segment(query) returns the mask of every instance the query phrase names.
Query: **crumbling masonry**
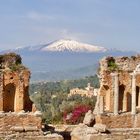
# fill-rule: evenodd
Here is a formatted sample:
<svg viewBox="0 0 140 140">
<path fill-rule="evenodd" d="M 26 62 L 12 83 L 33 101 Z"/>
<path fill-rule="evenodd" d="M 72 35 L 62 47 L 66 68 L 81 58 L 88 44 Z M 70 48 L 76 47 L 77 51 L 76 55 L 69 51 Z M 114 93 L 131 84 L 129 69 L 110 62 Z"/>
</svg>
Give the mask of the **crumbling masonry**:
<svg viewBox="0 0 140 140">
<path fill-rule="evenodd" d="M 101 60 L 100 63 L 100 69 L 99 74 L 100 82 L 100 86 L 98 98 L 96 105 L 96 110 L 93 112 L 97 114 L 96 121 L 97 123 L 101 123 L 105 124 L 110 128 L 127 128 L 140 127 L 140 56 L 138 55 L 139 56 L 125 57 L 116 57 L 118 58 L 111 57 L 107 57 Z"/>
<path fill-rule="evenodd" d="M 136 55 L 138 56 L 126 57 L 107 57 L 103 58 L 100 62 L 99 75 L 98 75 L 100 79 L 100 86 L 99 91 L 97 96 L 97 100 L 94 111 L 94 116 L 91 111 L 86 114 L 83 123 L 85 124 L 81 124 L 75 128 L 73 130 L 71 134 L 71 139 L 74 140 L 81 140 L 85 139 L 90 140 L 112 140 L 139 140 L 140 138 L 140 56 Z M 95 123 L 92 127 L 88 127 L 94 119 L 95 119 Z"/>
<path fill-rule="evenodd" d="M 28 92 L 30 75 L 30 71 L 21 64 L 21 57 L 15 54 L 7 54 L 5 55 L 1 55 L 0 62 L 0 101 L 0 111 L 9 112 L 9 111 L 14 112 L 18 112 L 23 110 L 28 111 L 32 111 L 32 103 L 29 98 Z"/>
<path fill-rule="evenodd" d="M 28 93 L 29 85 L 30 73 L 29 69 L 28 69 L 22 65 L 21 58 L 20 56 L 14 53 L 8 53 L 10 54 L 0 55 L 0 131 L 6 133 L 13 131 L 18 131 L 22 132 L 29 131 L 37 131 L 41 129 L 41 113 L 37 112 L 32 112 L 32 102 L 29 97 Z"/>
</svg>

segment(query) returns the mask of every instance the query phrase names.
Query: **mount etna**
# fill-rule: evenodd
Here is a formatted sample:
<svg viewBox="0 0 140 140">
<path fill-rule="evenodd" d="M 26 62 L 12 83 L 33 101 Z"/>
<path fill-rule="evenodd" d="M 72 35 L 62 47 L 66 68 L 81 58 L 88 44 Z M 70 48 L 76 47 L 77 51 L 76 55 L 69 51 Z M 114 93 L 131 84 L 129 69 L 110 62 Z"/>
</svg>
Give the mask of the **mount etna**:
<svg viewBox="0 0 140 140">
<path fill-rule="evenodd" d="M 35 46 L 20 47 L 12 50 L 7 50 L 0 52 L 3 53 L 14 52 L 19 54 L 21 55 L 23 59 L 23 63 L 28 66 L 31 70 L 32 74 L 31 80 L 34 81 L 57 81 L 67 79 L 75 79 L 87 76 L 94 75 L 96 72 L 98 68 L 98 60 L 105 56 L 120 56 L 124 55 L 127 56 L 135 54 L 135 52 L 129 52 L 112 49 L 112 50 L 107 49 L 103 47 L 86 44 L 82 43 L 72 40 L 59 40 L 48 44 L 35 45 Z"/>
</svg>

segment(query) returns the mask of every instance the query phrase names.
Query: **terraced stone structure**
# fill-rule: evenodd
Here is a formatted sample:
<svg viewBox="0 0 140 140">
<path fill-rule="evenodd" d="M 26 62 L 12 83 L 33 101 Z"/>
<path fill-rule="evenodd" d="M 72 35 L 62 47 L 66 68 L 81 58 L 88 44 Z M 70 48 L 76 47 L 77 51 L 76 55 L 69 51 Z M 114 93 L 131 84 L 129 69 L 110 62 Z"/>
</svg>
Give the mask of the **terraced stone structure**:
<svg viewBox="0 0 140 140">
<path fill-rule="evenodd" d="M 30 100 L 28 91 L 29 87 L 30 73 L 29 69 L 24 66 L 23 67 L 22 61 L 20 56 L 14 53 L 10 53 L 8 54 L 0 55 L 0 132 L 6 133 L 10 133 L 12 131 L 18 131 L 22 132 L 29 131 L 37 131 L 41 129 L 41 121 L 42 121 L 41 117 L 41 113 L 37 112 L 32 112 L 32 101 Z"/>
<path fill-rule="evenodd" d="M 97 114 L 96 118 L 96 122 L 105 124 L 110 128 L 131 128 L 140 127 L 140 55 L 136 55 L 138 56 L 126 57 L 119 57 L 113 58 L 115 57 L 109 57 L 103 58 L 100 62 L 100 69 L 99 73 L 100 81 L 100 86 L 98 98 L 96 105 L 96 110 L 93 112 Z"/>
</svg>

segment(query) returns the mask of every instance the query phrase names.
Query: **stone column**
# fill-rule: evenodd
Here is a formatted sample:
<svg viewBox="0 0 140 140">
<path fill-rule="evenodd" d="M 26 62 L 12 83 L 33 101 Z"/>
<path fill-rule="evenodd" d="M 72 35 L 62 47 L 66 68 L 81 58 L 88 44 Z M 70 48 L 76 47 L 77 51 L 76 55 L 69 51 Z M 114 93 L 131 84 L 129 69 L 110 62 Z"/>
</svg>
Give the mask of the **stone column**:
<svg viewBox="0 0 140 140">
<path fill-rule="evenodd" d="M 127 96 L 125 92 L 123 99 L 123 106 L 122 110 L 123 112 L 127 111 Z"/>
<path fill-rule="evenodd" d="M 99 113 L 102 114 L 103 114 L 104 110 L 104 102 L 103 104 L 104 100 L 103 102 L 103 96 L 100 96 L 99 99 Z"/>
<path fill-rule="evenodd" d="M 131 104 L 132 106 L 131 109 L 132 107 L 131 114 L 135 115 L 136 113 L 136 75 L 135 71 L 131 74 L 132 76 L 132 104 Z"/>
<path fill-rule="evenodd" d="M 114 80 L 113 79 L 113 83 L 114 87 L 113 86 L 114 92 L 114 115 L 118 115 L 118 111 L 119 105 L 118 107 L 119 103 L 119 80 L 118 73 L 112 73 L 114 74 L 110 74 L 112 75 Z"/>
<path fill-rule="evenodd" d="M 3 111 L 3 74 L 0 74 L 0 111 Z"/>
<path fill-rule="evenodd" d="M 15 101 L 14 111 L 16 112 L 20 112 L 20 111 L 24 110 L 24 86 L 23 79 L 19 79 L 21 78 L 17 79 L 18 80 L 18 84 L 16 88 L 16 92 L 15 97 L 16 98 Z"/>
</svg>

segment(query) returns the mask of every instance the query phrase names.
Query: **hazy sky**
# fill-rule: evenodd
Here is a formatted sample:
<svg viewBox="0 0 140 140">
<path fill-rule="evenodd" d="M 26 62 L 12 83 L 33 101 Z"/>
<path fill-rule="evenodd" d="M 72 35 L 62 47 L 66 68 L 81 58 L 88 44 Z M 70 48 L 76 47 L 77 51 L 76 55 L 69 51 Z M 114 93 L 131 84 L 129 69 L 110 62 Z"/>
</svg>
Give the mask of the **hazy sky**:
<svg viewBox="0 0 140 140">
<path fill-rule="evenodd" d="M 115 48 L 125 50 L 134 50 L 140 52 L 140 0 L 0 0 L 0 50 L 5 49 L 31 45 L 42 43 L 48 43 L 55 40 L 63 38 L 72 39 L 83 42 L 101 46 L 108 48 Z"/>
</svg>

